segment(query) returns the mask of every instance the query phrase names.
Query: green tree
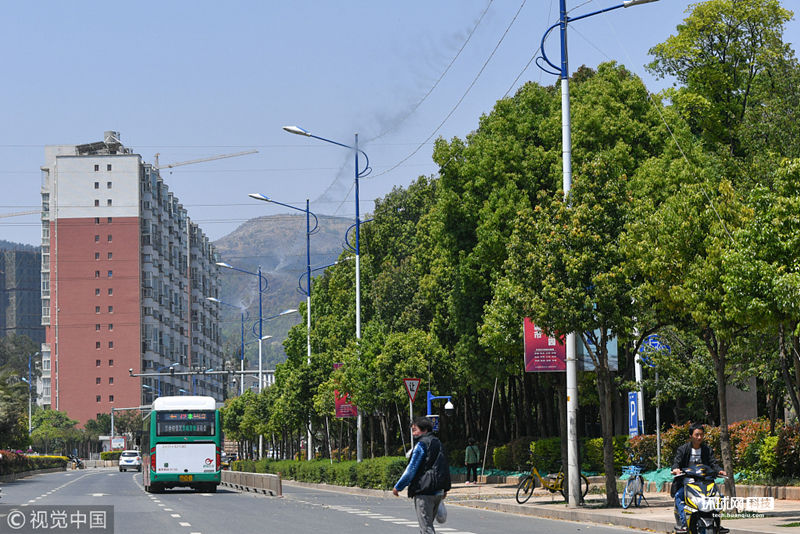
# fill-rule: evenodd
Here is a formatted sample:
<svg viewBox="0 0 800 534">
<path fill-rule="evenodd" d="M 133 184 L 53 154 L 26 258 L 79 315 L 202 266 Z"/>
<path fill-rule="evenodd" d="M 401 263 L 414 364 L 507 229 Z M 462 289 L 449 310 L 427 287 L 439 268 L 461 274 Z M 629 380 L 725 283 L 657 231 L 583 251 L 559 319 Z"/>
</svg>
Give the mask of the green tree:
<svg viewBox="0 0 800 534">
<path fill-rule="evenodd" d="M 27 418 L 28 402 L 28 387 L 12 369 L 0 369 L 0 449 L 20 449 L 28 444 L 28 422 Z"/>
<path fill-rule="evenodd" d="M 782 39 L 784 24 L 791 19 L 792 13 L 782 8 L 778 0 L 710 0 L 690 5 L 689 15 L 677 29 L 677 33 L 650 50 L 655 59 L 648 67 L 656 74 L 675 77 L 682 86 L 667 93 L 696 133 L 713 147 L 718 143 L 726 145 L 732 154 L 741 155 L 748 149 L 741 142 L 742 126 L 749 109 L 762 105 L 765 94 L 756 89 L 770 85 L 761 78 L 769 77 L 772 68 L 791 57 L 791 48 Z"/>
<path fill-rule="evenodd" d="M 61 412 L 56 410 L 39 410 L 33 416 L 33 425 L 32 440 L 35 447 L 46 454 L 53 452 L 57 452 L 65 455 L 69 453 L 67 444 L 78 440 L 76 424 L 77 426 L 78 421 L 70 419 L 65 412 Z"/>
</svg>

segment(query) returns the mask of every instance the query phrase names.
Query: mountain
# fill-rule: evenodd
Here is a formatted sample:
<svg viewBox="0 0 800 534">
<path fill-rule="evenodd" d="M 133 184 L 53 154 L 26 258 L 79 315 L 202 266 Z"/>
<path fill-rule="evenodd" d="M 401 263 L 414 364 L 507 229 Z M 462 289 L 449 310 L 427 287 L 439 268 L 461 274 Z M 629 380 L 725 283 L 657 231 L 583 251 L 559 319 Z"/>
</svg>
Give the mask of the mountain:
<svg viewBox="0 0 800 534">
<path fill-rule="evenodd" d="M 288 309 L 297 309 L 300 303 L 305 301 L 305 295 L 298 291 L 298 280 L 306 273 L 306 220 L 304 214 L 266 216 L 252 219 L 239 226 L 236 230 L 214 242 L 221 261 L 240 269 L 256 273 L 260 265 L 262 274 L 267 279 L 267 289 L 262 295 L 262 317 L 268 318 Z M 258 285 L 256 277 L 228 269 L 221 269 L 221 301 L 247 310 L 244 329 L 246 368 L 256 368 L 258 364 Z M 319 229 L 310 238 L 311 269 L 335 262 L 343 251 L 345 232 L 354 222 L 350 218 L 319 216 Z M 275 364 L 283 362 L 286 357 L 282 345 L 290 327 L 301 322 L 302 318 L 297 312 L 263 322 L 263 334 L 274 336 L 262 345 L 263 369 L 274 369 Z M 236 359 L 237 369 L 241 339 L 241 311 L 224 304 L 221 309 L 223 348 L 227 360 Z"/>
</svg>

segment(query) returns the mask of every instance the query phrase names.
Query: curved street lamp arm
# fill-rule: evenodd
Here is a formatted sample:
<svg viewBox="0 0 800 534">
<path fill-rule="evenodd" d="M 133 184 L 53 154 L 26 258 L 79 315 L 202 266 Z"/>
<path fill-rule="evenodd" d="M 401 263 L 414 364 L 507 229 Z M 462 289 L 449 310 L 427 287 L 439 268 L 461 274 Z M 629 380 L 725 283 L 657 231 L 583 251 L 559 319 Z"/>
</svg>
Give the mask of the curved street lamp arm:
<svg viewBox="0 0 800 534">
<path fill-rule="evenodd" d="M 369 159 L 367 155 L 364 151 L 353 146 L 312 134 L 311 132 L 297 126 L 284 126 L 283 129 L 288 132 L 293 134 L 307 136 L 342 147 L 357 151 L 365 157 L 365 165 L 364 169 L 360 171 L 356 168 L 356 173 L 359 178 L 364 177 L 370 174 L 372 170 L 369 166 Z"/>
<path fill-rule="evenodd" d="M 278 201 L 259 193 L 252 193 L 247 196 L 255 199 L 275 204 L 289 208 L 303 213 L 307 213 L 307 210 L 288 204 Z M 312 218 L 313 216 L 315 222 L 314 227 L 309 230 L 307 234 L 311 235 L 317 232 L 319 228 L 319 222 L 317 217 L 314 212 L 309 210 L 308 213 Z"/>
<path fill-rule="evenodd" d="M 352 230 L 356 227 L 355 223 L 348 227 L 345 233 L 345 239 L 344 243 L 345 247 L 353 252 L 357 252 L 356 248 L 350 242 L 349 235 Z M 361 225 L 373 221 L 373 219 L 367 219 L 358 223 Z"/>
</svg>

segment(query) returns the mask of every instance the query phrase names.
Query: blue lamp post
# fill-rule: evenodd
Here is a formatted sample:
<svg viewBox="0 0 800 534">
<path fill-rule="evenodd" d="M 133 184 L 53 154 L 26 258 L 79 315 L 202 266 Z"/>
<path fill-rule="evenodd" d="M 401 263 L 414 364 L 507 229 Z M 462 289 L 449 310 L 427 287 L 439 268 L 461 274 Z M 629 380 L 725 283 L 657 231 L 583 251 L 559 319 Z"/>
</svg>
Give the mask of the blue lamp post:
<svg viewBox="0 0 800 534">
<path fill-rule="evenodd" d="M 244 325 L 246 317 L 246 310 L 238 306 L 232 305 L 214 297 L 206 297 L 206 300 L 220 304 L 237 309 L 241 310 L 241 334 L 240 357 L 240 369 L 242 373 L 241 377 L 243 377 L 244 365 Z M 243 380 L 239 380 L 241 381 L 240 391 L 240 395 L 243 394 Z"/>
<path fill-rule="evenodd" d="M 223 262 L 217 262 L 216 265 L 228 269 L 258 277 L 259 291 L 258 290 L 259 302 L 259 320 L 258 324 L 259 328 L 258 337 L 260 340 L 263 336 L 262 294 L 266 291 L 268 284 L 267 279 L 262 274 L 261 268 L 260 264 L 256 273 L 235 267 Z M 261 345 L 259 342 L 259 375 L 258 373 L 259 385 L 261 382 Z M 243 379 L 240 393 L 243 394 Z"/>
<path fill-rule="evenodd" d="M 562 145 L 563 175 L 562 186 L 564 191 L 565 201 L 569 201 L 572 177 L 571 166 L 571 120 L 569 94 L 569 77 L 567 39 L 567 24 L 573 22 L 623 7 L 628 7 L 653 2 L 658 0 L 626 0 L 617 5 L 570 18 L 566 6 L 566 0 L 560 0 L 560 17 L 559 22 L 549 27 L 543 35 L 540 46 L 542 58 L 552 70 L 542 65 L 537 60 L 537 64 L 544 72 L 560 76 L 562 101 Z M 569 507 L 577 507 L 581 499 L 578 459 L 577 426 L 578 393 L 577 378 L 576 343 L 575 333 L 568 333 L 566 337 L 566 382 L 567 406 L 568 482 L 570 497 L 568 501 Z M 548 36 L 556 27 L 560 27 L 560 46 L 561 58 L 560 65 L 554 64 L 546 55 L 544 44 Z"/>
<path fill-rule="evenodd" d="M 353 146 L 345 144 L 312 134 L 311 132 L 297 126 L 283 126 L 284 130 L 293 134 L 306 136 L 349 149 L 354 150 L 355 160 L 354 176 L 355 180 L 355 223 L 356 243 L 355 247 L 356 261 L 355 271 L 356 279 L 356 339 L 360 341 L 361 335 L 360 307 L 360 227 L 359 188 L 359 179 L 368 175 L 371 171 L 367 154 L 358 148 L 358 136 L 356 132 Z M 359 409 L 357 419 L 357 461 L 361 462 L 363 458 L 363 445 L 362 414 Z M 365 165 L 363 169 L 359 170 L 359 154 L 364 155 Z"/>
<path fill-rule="evenodd" d="M 454 406 L 451 401 L 451 396 L 447 395 L 443 396 L 435 396 L 432 392 L 428 390 L 427 393 L 427 415 L 432 415 L 432 405 L 431 401 L 439 399 L 447 399 L 447 402 L 444 407 L 447 410 L 453 410 Z"/>
</svg>

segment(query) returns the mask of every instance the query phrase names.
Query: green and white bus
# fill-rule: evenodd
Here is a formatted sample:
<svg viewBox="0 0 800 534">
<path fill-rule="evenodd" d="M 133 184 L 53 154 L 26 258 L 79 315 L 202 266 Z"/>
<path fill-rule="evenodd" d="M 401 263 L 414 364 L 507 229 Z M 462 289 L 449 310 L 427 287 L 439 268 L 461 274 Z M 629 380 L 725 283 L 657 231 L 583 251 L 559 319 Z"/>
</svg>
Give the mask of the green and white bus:
<svg viewBox="0 0 800 534">
<path fill-rule="evenodd" d="M 171 487 L 189 487 L 198 491 L 215 492 L 221 480 L 221 454 L 223 441 L 220 414 L 214 398 L 206 396 L 166 396 L 157 398 L 153 401 L 151 413 L 145 417 L 141 442 L 143 483 L 145 490 L 150 493 L 157 493 Z"/>
</svg>

